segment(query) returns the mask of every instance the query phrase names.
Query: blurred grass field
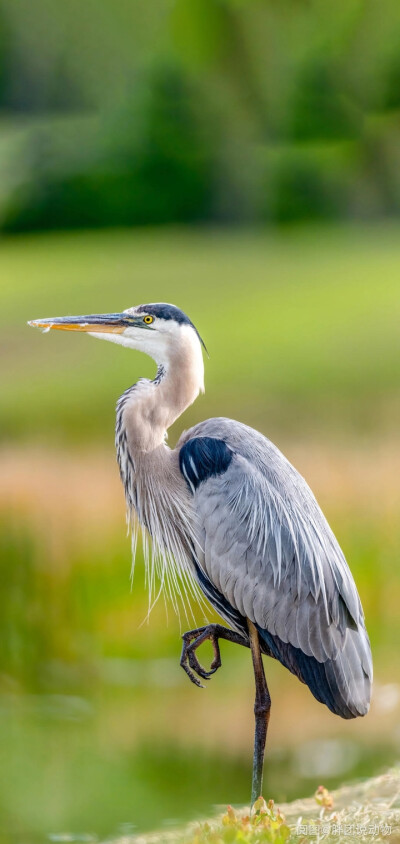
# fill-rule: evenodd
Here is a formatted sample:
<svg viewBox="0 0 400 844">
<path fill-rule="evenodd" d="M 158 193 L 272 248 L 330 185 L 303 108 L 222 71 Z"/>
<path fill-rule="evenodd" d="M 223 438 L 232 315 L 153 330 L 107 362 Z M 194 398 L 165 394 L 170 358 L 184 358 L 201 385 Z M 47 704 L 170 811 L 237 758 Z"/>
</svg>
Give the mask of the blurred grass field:
<svg viewBox="0 0 400 844">
<path fill-rule="evenodd" d="M 206 364 L 207 394 L 185 416 L 186 425 L 200 415 L 235 415 L 277 437 L 282 432 L 297 436 L 322 434 L 328 427 L 335 437 L 346 431 L 361 436 L 378 430 L 397 431 L 398 387 L 400 370 L 399 299 L 400 245 L 398 224 L 382 226 L 285 230 L 275 234 L 215 231 L 110 232 L 18 238 L 1 242 L 0 269 L 3 282 L 0 294 L 0 323 L 3 348 L 9 352 L 2 360 L 2 402 L 1 421 L 3 436 L 46 436 L 55 440 L 109 438 L 114 424 L 114 401 L 128 384 L 155 369 L 147 359 L 84 337 L 59 336 L 46 339 L 26 328 L 26 319 L 72 313 L 108 312 L 145 301 L 173 301 L 188 312 L 202 333 L 211 355 Z"/>
<path fill-rule="evenodd" d="M 253 686 L 248 654 L 227 645 L 223 650 L 223 668 L 203 693 L 190 685 L 179 668 L 180 632 L 193 622 L 179 619 L 159 601 L 146 624 L 147 598 L 140 555 L 130 592 L 130 549 L 125 534 L 125 508 L 113 450 L 114 406 L 118 395 L 139 377 L 153 374 L 154 364 L 143 356 L 86 337 L 64 334 L 42 336 L 26 326 L 26 320 L 51 315 L 113 311 L 146 301 L 172 301 L 187 311 L 207 343 L 206 392 L 175 426 L 170 437 L 172 445 L 183 428 L 210 415 L 228 415 L 256 426 L 277 443 L 309 481 L 346 553 L 363 601 L 375 659 L 375 697 L 369 718 L 346 724 L 326 711 L 294 677 L 270 660 L 267 665 L 273 701 L 265 793 L 281 801 L 309 793 L 322 778 L 329 788 L 346 778 L 374 774 L 399 756 L 400 529 L 399 524 L 400 226 L 390 222 L 380 226 L 289 229 L 276 232 L 151 230 L 64 234 L 4 239 L 0 242 L 1 429 L 0 532 L 1 553 L 0 630 L 0 807 L 5 841 L 42 841 L 45 835 L 66 831 L 104 836 L 209 812 L 213 803 L 246 802 L 251 763 Z"/>
</svg>

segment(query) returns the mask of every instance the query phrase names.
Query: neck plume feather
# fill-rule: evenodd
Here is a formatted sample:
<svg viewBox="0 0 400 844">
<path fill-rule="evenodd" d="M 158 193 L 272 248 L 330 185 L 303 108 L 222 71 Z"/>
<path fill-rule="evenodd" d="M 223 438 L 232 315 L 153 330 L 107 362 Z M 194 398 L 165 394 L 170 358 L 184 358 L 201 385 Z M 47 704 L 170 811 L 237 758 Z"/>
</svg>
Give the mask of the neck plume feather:
<svg viewBox="0 0 400 844">
<path fill-rule="evenodd" d="M 195 597 L 196 603 L 204 606 L 204 599 L 193 573 L 193 557 L 198 546 L 196 521 L 191 499 L 179 470 L 178 454 L 165 445 L 166 430 L 196 398 L 203 389 L 204 370 L 200 345 L 196 339 L 194 354 L 171 355 L 168 361 L 158 364 L 158 371 L 153 381 L 141 380 L 122 395 L 117 405 L 116 440 L 117 456 L 127 504 L 129 523 L 132 529 L 133 565 L 135 556 L 138 529 L 142 529 L 143 547 L 149 592 L 149 612 L 163 588 L 179 615 L 178 597 L 181 599 L 186 617 L 190 611 L 190 596 Z M 152 540 L 150 549 L 148 541 L 149 533 Z M 155 584 L 158 579 L 159 589 Z"/>
</svg>

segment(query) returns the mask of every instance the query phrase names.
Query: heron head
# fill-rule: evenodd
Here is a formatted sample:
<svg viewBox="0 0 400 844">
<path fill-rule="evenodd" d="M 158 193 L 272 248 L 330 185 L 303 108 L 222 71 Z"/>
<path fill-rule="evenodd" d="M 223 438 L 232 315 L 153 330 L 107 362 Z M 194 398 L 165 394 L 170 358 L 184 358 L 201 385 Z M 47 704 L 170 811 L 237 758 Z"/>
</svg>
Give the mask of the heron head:
<svg viewBox="0 0 400 844">
<path fill-rule="evenodd" d="M 160 365 L 165 365 L 177 355 L 195 356 L 202 363 L 201 345 L 205 346 L 196 328 L 184 312 L 174 305 L 163 303 L 154 303 L 129 308 L 119 313 L 59 317 L 33 320 L 27 324 L 47 332 L 53 329 L 84 332 L 99 339 L 105 339 L 123 346 L 141 351 L 149 355 Z"/>
</svg>

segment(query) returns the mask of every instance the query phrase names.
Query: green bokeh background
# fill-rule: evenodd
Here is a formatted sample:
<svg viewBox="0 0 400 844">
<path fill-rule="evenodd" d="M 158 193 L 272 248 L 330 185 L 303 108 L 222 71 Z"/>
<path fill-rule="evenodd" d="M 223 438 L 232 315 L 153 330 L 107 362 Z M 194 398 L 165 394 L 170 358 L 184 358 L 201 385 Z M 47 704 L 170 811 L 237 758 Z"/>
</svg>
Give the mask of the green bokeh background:
<svg viewBox="0 0 400 844">
<path fill-rule="evenodd" d="M 65 314 L 113 311 L 146 301 L 171 301 L 189 313 L 207 344 L 206 392 L 170 431 L 170 444 L 193 422 L 216 414 L 239 418 L 272 438 L 309 480 L 349 560 L 365 608 L 377 679 L 369 718 L 347 724 L 328 713 L 283 667 L 267 663 L 273 703 L 264 795 L 281 801 L 312 792 L 322 779 L 327 786 L 380 771 L 399 757 L 399 513 L 400 237 L 399 207 L 400 71 L 400 12 L 397 2 L 303 2 L 184 0 L 147 5 L 119 0 L 55 3 L 0 0 L 0 335 L 1 339 L 0 612 L 0 841 L 35 842 L 58 839 L 95 840 L 208 814 L 216 804 L 247 802 L 251 767 L 253 684 L 248 655 L 226 644 L 222 668 L 203 693 L 190 685 L 179 667 L 180 633 L 194 622 L 158 603 L 146 622 L 147 598 L 140 550 L 131 591 L 129 541 L 125 537 L 124 502 L 113 451 L 114 407 L 119 394 L 140 376 L 151 376 L 155 365 L 144 356 L 78 335 L 41 335 L 26 328 L 27 319 Z"/>
</svg>

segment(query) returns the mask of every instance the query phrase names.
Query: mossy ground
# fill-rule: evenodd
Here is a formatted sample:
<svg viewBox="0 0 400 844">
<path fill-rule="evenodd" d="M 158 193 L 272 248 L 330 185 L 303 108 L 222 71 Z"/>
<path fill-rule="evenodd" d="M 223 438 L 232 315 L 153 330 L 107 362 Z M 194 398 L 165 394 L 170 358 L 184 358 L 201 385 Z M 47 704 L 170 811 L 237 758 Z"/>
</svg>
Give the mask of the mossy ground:
<svg viewBox="0 0 400 844">
<path fill-rule="evenodd" d="M 223 814 L 204 822 L 193 822 L 183 829 L 121 839 L 112 844 L 188 844 L 265 844 L 305 844 L 310 841 L 339 842 L 350 844 L 364 842 L 389 842 L 396 844 L 400 843 L 400 768 L 395 768 L 380 776 L 353 785 L 343 786 L 331 794 L 320 785 L 313 797 L 276 807 L 271 800 L 267 804 L 261 797 L 256 806 L 256 811 L 250 815 L 248 806 L 236 811 L 229 806 Z"/>
</svg>

